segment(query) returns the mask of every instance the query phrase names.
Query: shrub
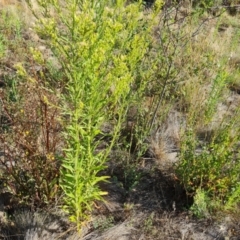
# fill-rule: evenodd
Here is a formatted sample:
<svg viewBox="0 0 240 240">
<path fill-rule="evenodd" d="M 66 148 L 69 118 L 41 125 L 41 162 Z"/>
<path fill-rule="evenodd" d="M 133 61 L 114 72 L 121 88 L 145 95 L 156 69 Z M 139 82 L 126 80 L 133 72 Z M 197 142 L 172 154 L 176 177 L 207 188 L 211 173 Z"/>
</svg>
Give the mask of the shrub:
<svg viewBox="0 0 240 240">
<path fill-rule="evenodd" d="M 236 45 L 234 40 L 237 35 L 237 31 L 233 31 L 232 35 L 225 34 L 219 42 L 220 35 L 215 28 L 215 24 L 210 24 L 209 28 L 203 28 L 203 31 L 193 40 L 186 44 L 186 50 L 181 58 L 185 59 L 188 55 L 188 63 L 183 60 L 184 66 L 179 78 L 185 78 L 184 82 L 180 85 L 178 93 L 176 95 L 180 109 L 184 114 L 184 122 L 182 129 L 180 140 L 180 152 L 179 156 L 180 160 L 176 167 L 176 172 L 188 195 L 194 198 L 195 203 L 193 209 L 196 209 L 196 200 L 204 194 L 204 198 L 213 204 L 206 209 L 211 213 L 216 210 L 223 209 L 228 206 L 236 206 L 239 201 L 237 197 L 239 182 L 239 155 L 238 157 L 239 127 L 238 121 L 239 115 L 239 108 L 236 103 L 230 103 L 227 97 L 229 93 L 229 79 L 232 74 L 238 74 L 238 68 L 233 69 L 229 64 L 228 59 L 230 52 L 235 51 Z M 205 38 L 206 34 L 209 30 L 213 31 L 212 37 Z M 221 110 L 223 105 L 226 110 Z"/>
<path fill-rule="evenodd" d="M 64 128 L 63 135 L 66 143 L 61 165 L 60 185 L 65 194 L 65 204 L 64 209 L 70 213 L 72 221 L 76 222 L 80 230 L 82 221 L 87 218 L 87 211 L 91 210 L 95 200 L 102 199 L 102 195 L 107 194 L 99 189 L 98 183 L 108 178 L 99 173 L 105 168 L 108 155 L 117 138 L 126 113 L 134 98 L 131 91 L 133 86 L 141 89 L 142 82 L 136 86 L 139 73 L 139 66 L 147 53 L 150 42 L 150 38 L 155 17 L 160 5 L 146 17 L 141 2 L 128 4 L 124 1 L 117 1 L 113 3 L 109 1 L 73 1 L 69 0 L 64 2 L 50 1 L 38 1 L 39 6 L 43 9 L 43 14 L 37 15 L 38 21 L 38 32 L 46 38 L 55 56 L 61 64 L 66 77 L 65 82 L 61 85 L 65 86 L 61 96 L 62 123 Z M 104 124 L 109 124 L 113 125 L 113 130 L 109 133 L 111 140 L 104 149 L 100 150 L 99 146 L 104 136 L 102 129 Z"/>
<path fill-rule="evenodd" d="M 239 138 L 239 126 L 238 122 L 239 114 L 239 108 L 235 109 L 235 113 L 230 118 L 226 115 L 222 120 L 213 125 L 214 113 L 222 91 L 226 85 L 227 78 L 222 76 L 220 81 L 223 83 L 213 84 L 211 90 L 204 101 L 198 109 L 191 109 L 187 116 L 187 124 L 181 139 L 180 156 L 180 162 L 177 166 L 177 173 L 189 195 L 195 196 L 197 189 L 202 189 L 207 198 L 216 203 L 215 208 L 214 207 L 210 210 L 215 210 L 220 208 L 219 203 L 221 203 L 222 209 L 226 203 L 236 204 L 240 199 L 235 197 L 238 190 L 239 178 L 239 157 L 237 153 Z M 207 128 L 211 128 L 211 132 L 208 132 Z"/>
</svg>

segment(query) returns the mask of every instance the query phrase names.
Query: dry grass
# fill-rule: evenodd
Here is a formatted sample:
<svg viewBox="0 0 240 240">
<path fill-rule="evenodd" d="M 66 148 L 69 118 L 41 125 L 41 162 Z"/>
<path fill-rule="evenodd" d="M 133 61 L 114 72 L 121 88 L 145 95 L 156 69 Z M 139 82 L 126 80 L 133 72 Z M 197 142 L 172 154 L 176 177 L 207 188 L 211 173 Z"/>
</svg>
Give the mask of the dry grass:
<svg viewBox="0 0 240 240">
<path fill-rule="evenodd" d="M 230 81 L 230 87 L 236 91 L 238 91 L 239 78 L 238 73 L 240 59 L 238 57 L 240 49 L 237 43 L 239 29 L 235 26 L 239 26 L 240 22 L 237 18 L 227 15 L 225 12 L 220 18 L 214 19 L 207 22 L 202 27 L 197 35 L 193 38 L 190 41 L 182 51 L 174 60 L 176 68 L 181 68 L 180 74 L 178 76 L 179 88 L 178 92 L 180 97 L 178 101 L 178 109 L 185 111 L 188 113 L 193 114 L 190 118 L 198 116 L 197 118 L 198 124 L 198 129 L 205 125 L 204 119 L 199 117 L 204 115 L 204 104 L 208 99 L 211 88 L 212 88 L 213 80 L 217 75 L 220 68 L 224 71 L 232 73 Z M 217 118 L 222 119 L 219 115 L 223 115 L 221 106 L 226 102 L 229 97 L 229 92 L 227 95 L 227 89 L 225 89 L 220 100 L 217 112 L 213 120 L 215 127 Z M 186 25 L 184 31 L 189 33 L 191 36 L 192 30 L 196 28 L 195 23 L 191 25 Z M 219 31 L 218 25 L 226 24 L 226 19 L 228 20 L 229 24 L 224 31 Z"/>
</svg>

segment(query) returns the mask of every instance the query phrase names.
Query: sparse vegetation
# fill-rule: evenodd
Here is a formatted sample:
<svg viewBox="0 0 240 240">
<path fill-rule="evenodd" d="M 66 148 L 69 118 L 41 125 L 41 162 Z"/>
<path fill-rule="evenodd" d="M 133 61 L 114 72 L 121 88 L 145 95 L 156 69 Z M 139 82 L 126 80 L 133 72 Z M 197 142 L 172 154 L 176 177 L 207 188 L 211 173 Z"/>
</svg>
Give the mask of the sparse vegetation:
<svg viewBox="0 0 240 240">
<path fill-rule="evenodd" d="M 0 28 L 0 212 L 1 208 L 1 195 L 8 196 L 3 206 L 9 214 L 5 220 L 2 230 L 12 232 L 30 234 L 30 222 L 22 226 L 17 224 L 19 213 L 13 218 L 11 211 L 17 211 L 15 206 L 29 208 L 32 212 L 47 211 L 52 208 L 58 210 L 50 213 L 51 219 L 55 219 L 55 212 L 61 212 L 60 218 L 65 216 L 75 224 L 79 239 L 91 231 L 109 238 L 110 229 L 119 229 L 111 237 L 117 236 L 124 228 L 131 232 L 131 226 L 141 229 L 142 239 L 165 239 L 168 233 L 162 226 L 162 211 L 169 211 L 169 217 L 191 213 L 195 218 L 218 220 L 223 216 L 235 216 L 239 212 L 240 196 L 239 121 L 240 85 L 239 78 L 240 50 L 239 46 L 240 24 L 238 16 L 238 1 L 162 1 L 147 4 L 143 1 L 94 1 L 80 0 L 52 1 L 38 0 L 33 2 L 29 0 L 28 4 L 33 24 L 29 25 L 18 10 L 1 9 Z M 171 227 L 172 235 L 180 239 L 197 239 Z M 65 233 L 56 233 L 53 238 L 66 239 L 68 229 L 61 228 Z M 159 226 L 165 231 L 162 235 L 157 234 Z M 36 228 L 43 229 L 44 222 L 39 222 Z M 69 232 L 73 233 L 72 223 L 68 222 Z M 134 224 L 137 215 L 142 220 Z M 220 236 L 227 237 L 228 231 Z M 110 199 L 115 199 L 112 207 Z"/>
</svg>

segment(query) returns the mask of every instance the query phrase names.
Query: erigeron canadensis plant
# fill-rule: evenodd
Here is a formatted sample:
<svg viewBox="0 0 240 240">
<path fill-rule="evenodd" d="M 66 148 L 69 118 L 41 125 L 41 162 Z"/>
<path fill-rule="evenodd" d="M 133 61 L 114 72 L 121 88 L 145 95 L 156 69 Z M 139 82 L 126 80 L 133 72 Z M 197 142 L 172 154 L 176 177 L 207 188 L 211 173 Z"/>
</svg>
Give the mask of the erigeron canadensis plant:
<svg viewBox="0 0 240 240">
<path fill-rule="evenodd" d="M 51 1 L 38 0 L 39 7 L 44 11 L 39 15 L 35 12 L 38 21 L 37 31 L 46 38 L 55 56 L 61 64 L 67 78 L 64 91 L 61 96 L 62 102 L 62 121 L 64 129 L 63 134 L 66 143 L 64 156 L 61 163 L 60 185 L 65 194 L 64 208 L 70 215 L 72 221 L 76 222 L 79 230 L 83 221 L 87 219 L 88 212 L 92 209 L 94 200 L 101 200 L 103 195 L 108 193 L 99 190 L 98 183 L 106 180 L 108 176 L 101 176 L 100 172 L 105 168 L 108 155 L 117 138 L 126 113 L 134 96 L 132 88 L 136 82 L 136 78 L 139 74 L 139 66 L 147 53 L 151 40 L 152 27 L 155 23 L 155 18 L 161 6 L 161 1 L 157 1 L 154 10 L 145 17 L 141 1 L 128 4 L 123 0 L 114 2 L 108 1 L 91 1 L 83 0 Z M 101 129 L 104 123 L 114 124 L 111 134 L 111 140 L 106 147 L 100 151 L 98 147 L 103 133 Z"/>
</svg>

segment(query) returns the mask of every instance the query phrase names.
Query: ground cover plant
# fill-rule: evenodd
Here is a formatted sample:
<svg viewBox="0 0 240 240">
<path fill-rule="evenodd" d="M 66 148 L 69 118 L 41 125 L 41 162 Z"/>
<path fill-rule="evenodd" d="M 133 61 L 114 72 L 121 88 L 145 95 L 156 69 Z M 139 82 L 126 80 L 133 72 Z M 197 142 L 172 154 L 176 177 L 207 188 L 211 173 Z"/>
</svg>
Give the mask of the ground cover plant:
<svg viewBox="0 0 240 240">
<path fill-rule="evenodd" d="M 83 238 L 88 225 L 104 238 L 109 238 L 104 232 L 115 227 L 115 223 L 128 219 L 127 225 L 131 225 L 139 210 L 138 223 L 143 226 L 141 234 L 148 239 L 163 239 L 158 235 L 162 210 L 172 211 L 174 215 L 187 209 L 196 217 L 211 219 L 223 213 L 233 215 L 239 212 L 240 189 L 239 168 L 239 79 L 239 20 L 228 13 L 230 7 L 217 1 L 203 1 L 199 3 L 183 1 L 164 2 L 158 1 L 149 5 L 141 1 L 40 1 L 28 2 L 34 23 L 32 29 L 28 30 L 17 14 L 6 11 L 1 11 L 0 46 L 0 101 L 1 133 L 0 137 L 1 193 L 11 193 L 11 202 L 5 207 L 10 209 L 13 204 L 31 207 L 32 211 L 51 208 L 62 209 L 70 220 L 74 222 Z M 117 193 L 121 196 L 118 201 L 124 203 L 120 208 L 121 216 L 114 215 L 107 201 Z M 10 215 L 13 229 L 21 228 L 16 219 Z M 96 212 L 101 212 L 107 205 L 108 213 L 95 219 Z M 28 38 L 28 33 L 37 35 L 38 42 Z M 180 233 L 172 230 L 172 234 L 178 238 Z M 40 228 L 44 228 L 43 223 L 47 217 L 40 221 Z M 169 237 L 166 229 L 162 236 Z M 183 232 L 182 239 L 188 239 Z M 95 236 L 88 239 L 99 239 Z"/>
</svg>

